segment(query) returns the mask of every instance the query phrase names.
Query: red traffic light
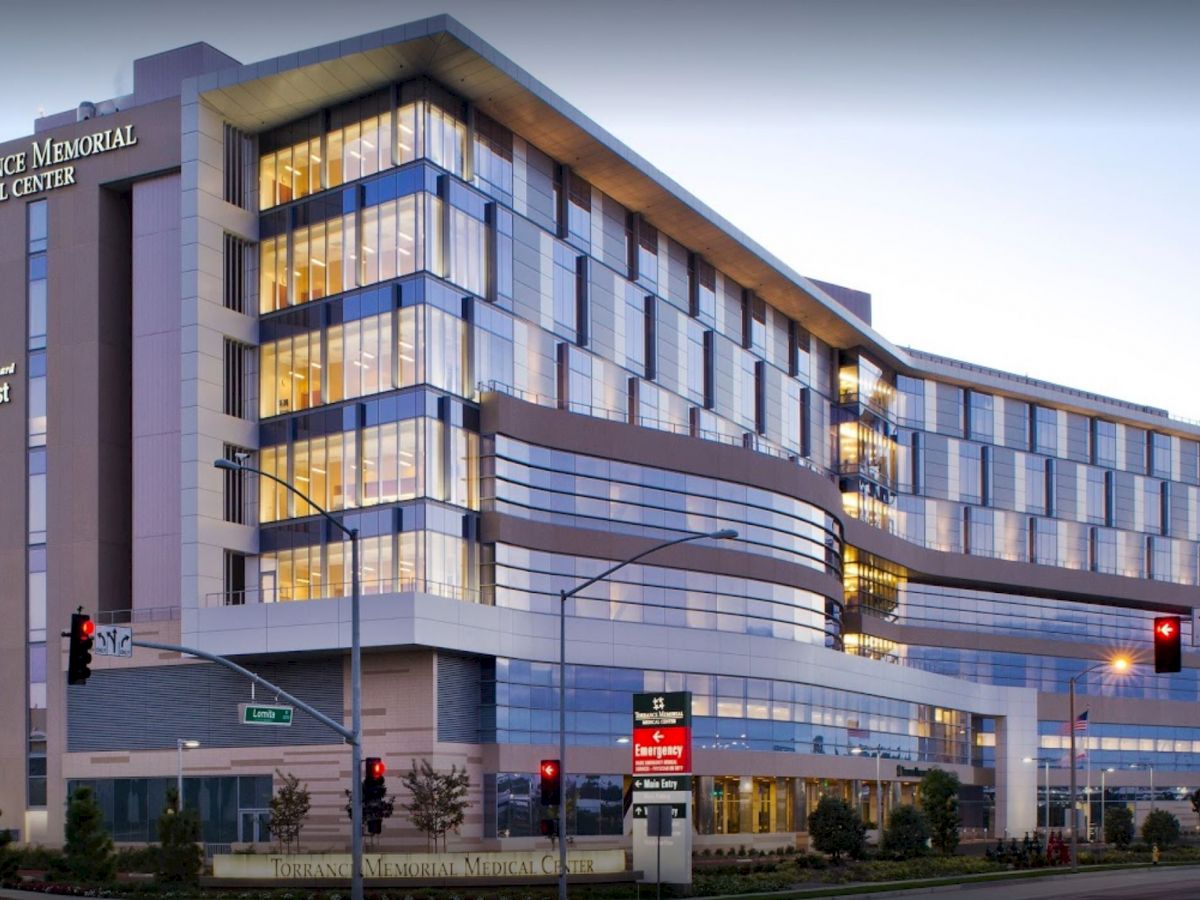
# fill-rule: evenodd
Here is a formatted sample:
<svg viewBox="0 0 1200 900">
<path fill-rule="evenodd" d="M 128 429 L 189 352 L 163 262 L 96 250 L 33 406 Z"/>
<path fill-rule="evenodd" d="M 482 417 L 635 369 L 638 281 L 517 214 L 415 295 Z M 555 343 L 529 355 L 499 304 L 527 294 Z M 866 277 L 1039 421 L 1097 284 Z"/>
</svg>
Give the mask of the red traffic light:
<svg viewBox="0 0 1200 900">
<path fill-rule="evenodd" d="M 94 622 L 89 618 L 85 618 L 80 624 L 80 637 L 83 639 L 91 638 L 94 634 L 95 626 Z"/>
<path fill-rule="evenodd" d="M 368 778 L 377 779 L 383 778 L 386 773 L 386 767 L 384 763 L 381 759 L 375 758 L 369 761 L 368 770 Z"/>
<path fill-rule="evenodd" d="M 559 769 L 557 760 L 543 760 L 540 769 L 542 777 L 550 779 L 557 777 Z"/>
<path fill-rule="evenodd" d="M 1154 633 L 1155 673 L 1173 673 L 1181 671 L 1181 621 L 1179 616 L 1167 616 L 1154 618 Z"/>
</svg>

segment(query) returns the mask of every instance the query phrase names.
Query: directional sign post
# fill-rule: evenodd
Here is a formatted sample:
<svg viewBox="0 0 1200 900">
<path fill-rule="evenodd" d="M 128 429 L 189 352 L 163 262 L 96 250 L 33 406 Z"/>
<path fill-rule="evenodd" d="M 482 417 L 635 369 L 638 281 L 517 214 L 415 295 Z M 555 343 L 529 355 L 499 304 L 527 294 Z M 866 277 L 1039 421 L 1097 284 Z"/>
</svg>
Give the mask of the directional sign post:
<svg viewBox="0 0 1200 900">
<path fill-rule="evenodd" d="M 250 725 L 262 725 L 291 726 L 293 717 L 294 707 L 287 705 L 273 704 L 239 703 L 239 723 Z"/>
<path fill-rule="evenodd" d="M 690 823 L 692 799 L 691 718 L 691 694 L 687 692 L 637 693 L 633 698 L 633 792 L 632 799 L 634 868 L 642 871 L 647 882 L 682 884 L 691 883 L 691 850 L 692 828 Z M 668 827 L 673 820 L 679 821 L 679 826 Z"/>
<path fill-rule="evenodd" d="M 133 635 L 131 627 L 110 625 L 97 627 L 94 636 L 94 651 L 96 655 L 125 658 L 132 658 L 133 648 Z"/>
</svg>

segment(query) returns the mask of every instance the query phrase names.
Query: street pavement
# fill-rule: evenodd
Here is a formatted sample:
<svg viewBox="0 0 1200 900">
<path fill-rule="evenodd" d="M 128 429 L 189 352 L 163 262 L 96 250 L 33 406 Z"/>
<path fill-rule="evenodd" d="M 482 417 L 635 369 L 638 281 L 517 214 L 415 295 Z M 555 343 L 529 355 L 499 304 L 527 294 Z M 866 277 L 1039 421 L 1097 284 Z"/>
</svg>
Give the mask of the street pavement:
<svg viewBox="0 0 1200 900">
<path fill-rule="evenodd" d="M 943 895 L 949 900 L 964 898 L 971 900 L 1085 900 L 1200 900 L 1200 866 L 1171 866 L 1140 869 L 1082 873 L 1075 875 L 1061 875 L 979 884 L 959 884 L 900 891 L 841 896 L 856 896 L 873 899 Z"/>
</svg>

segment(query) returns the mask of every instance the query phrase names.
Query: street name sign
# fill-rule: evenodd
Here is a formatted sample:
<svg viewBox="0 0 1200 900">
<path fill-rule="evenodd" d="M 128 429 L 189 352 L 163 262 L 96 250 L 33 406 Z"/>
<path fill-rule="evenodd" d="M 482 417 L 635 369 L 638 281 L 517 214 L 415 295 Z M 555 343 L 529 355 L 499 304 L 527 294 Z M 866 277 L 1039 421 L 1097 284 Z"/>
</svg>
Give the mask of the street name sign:
<svg viewBox="0 0 1200 900">
<path fill-rule="evenodd" d="M 241 724 L 260 725 L 291 726 L 293 718 L 294 708 L 288 705 L 273 704 L 239 703 L 239 720 Z"/>
</svg>

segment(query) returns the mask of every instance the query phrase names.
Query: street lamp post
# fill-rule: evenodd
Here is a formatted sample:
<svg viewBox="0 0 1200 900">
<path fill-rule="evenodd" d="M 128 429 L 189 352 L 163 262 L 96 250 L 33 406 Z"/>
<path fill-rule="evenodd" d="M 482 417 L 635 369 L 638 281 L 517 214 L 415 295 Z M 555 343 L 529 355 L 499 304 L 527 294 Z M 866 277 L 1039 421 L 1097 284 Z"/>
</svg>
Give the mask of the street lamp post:
<svg viewBox="0 0 1200 900">
<path fill-rule="evenodd" d="M 1130 665 L 1129 660 L 1123 657 L 1118 657 L 1112 660 L 1095 663 L 1069 678 L 1069 716 L 1068 729 L 1070 737 L 1069 744 L 1070 788 L 1068 808 L 1070 812 L 1071 840 L 1070 851 L 1072 871 L 1078 871 L 1078 833 L 1076 812 L 1077 790 L 1076 765 L 1076 736 L 1075 687 L 1077 681 L 1098 668 L 1109 667 L 1118 672 L 1125 672 Z"/>
<path fill-rule="evenodd" d="M 1044 825 L 1047 835 L 1049 834 L 1050 824 L 1050 809 L 1051 801 L 1050 778 L 1050 764 L 1052 759 L 1048 757 L 1024 757 L 1022 761 L 1026 763 L 1044 763 L 1045 775 L 1045 806 Z"/>
<path fill-rule="evenodd" d="M 561 793 L 558 818 L 559 863 L 558 884 L 559 900 L 567 900 L 566 798 L 567 794 L 565 747 L 566 694 L 565 679 L 565 609 L 567 599 L 579 593 L 594 584 L 604 580 L 622 568 L 660 550 L 682 543 L 707 538 L 720 540 L 737 538 L 738 532 L 732 529 L 723 529 L 714 532 L 689 535 L 659 543 L 627 559 L 614 565 L 597 575 L 582 582 L 571 589 L 560 591 L 559 622 L 559 756 Z"/>
<path fill-rule="evenodd" d="M 352 697 L 351 730 L 353 734 L 351 772 L 351 900 L 363 900 L 362 779 L 361 668 L 360 613 L 360 588 L 358 528 L 349 528 L 286 481 L 263 471 L 232 460 L 222 458 L 214 461 L 214 467 L 229 471 L 250 472 L 276 482 L 301 499 L 349 538 L 351 545 L 351 568 L 352 586 L 351 609 L 351 663 Z"/>
<path fill-rule="evenodd" d="M 1101 789 L 1100 812 L 1100 837 L 1102 841 L 1106 841 L 1105 834 L 1105 805 L 1106 791 L 1105 780 L 1108 773 L 1115 772 L 1115 768 L 1109 767 L 1101 771 Z"/>
<path fill-rule="evenodd" d="M 197 749 L 200 745 L 199 740 L 177 738 L 177 755 L 178 759 L 177 768 L 177 795 L 176 812 L 181 813 L 183 809 L 183 749 Z"/>
</svg>

